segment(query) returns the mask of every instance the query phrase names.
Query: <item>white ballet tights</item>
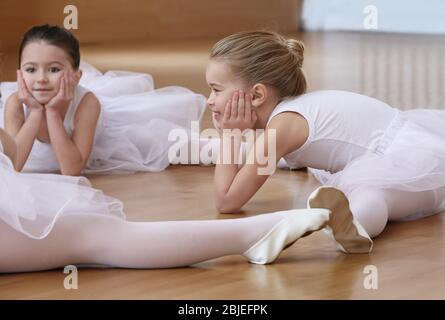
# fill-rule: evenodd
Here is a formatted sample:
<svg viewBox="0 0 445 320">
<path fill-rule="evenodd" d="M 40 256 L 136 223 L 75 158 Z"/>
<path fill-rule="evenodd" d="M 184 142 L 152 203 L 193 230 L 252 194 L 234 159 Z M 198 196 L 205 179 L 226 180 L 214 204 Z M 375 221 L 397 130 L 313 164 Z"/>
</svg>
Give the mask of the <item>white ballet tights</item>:
<svg viewBox="0 0 445 320">
<path fill-rule="evenodd" d="M 383 189 L 377 190 L 362 188 L 356 189 L 349 194 L 348 198 L 353 215 L 365 229 L 371 237 L 377 237 L 384 229 L 388 220 L 400 220 L 414 214 L 425 214 L 425 215 L 437 213 L 438 209 L 445 200 L 445 187 L 434 190 L 419 192 L 412 192 L 390 189 Z"/>
<path fill-rule="evenodd" d="M 134 222 L 125 221 L 114 217 L 101 215 L 80 215 L 64 216 L 59 219 L 48 236 L 39 240 L 32 239 L 13 229 L 0 220 L 0 272 L 20 272 L 52 269 L 72 264 L 102 265 L 125 268 L 162 268 L 188 266 L 196 263 L 223 256 L 243 253 L 259 240 L 283 218 L 283 213 L 264 214 L 245 218 L 192 221 Z"/>
</svg>

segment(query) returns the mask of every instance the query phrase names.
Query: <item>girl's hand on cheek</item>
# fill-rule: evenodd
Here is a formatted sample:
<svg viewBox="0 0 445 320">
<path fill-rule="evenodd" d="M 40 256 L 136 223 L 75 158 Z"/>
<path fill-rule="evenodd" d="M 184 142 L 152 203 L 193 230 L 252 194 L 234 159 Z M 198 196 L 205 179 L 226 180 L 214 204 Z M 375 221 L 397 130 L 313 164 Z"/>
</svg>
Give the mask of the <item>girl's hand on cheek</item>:
<svg viewBox="0 0 445 320">
<path fill-rule="evenodd" d="M 75 84 L 72 73 L 68 71 L 64 71 L 62 76 L 60 79 L 60 84 L 58 92 L 45 106 L 46 110 L 50 112 L 58 111 L 59 109 L 63 109 L 70 104 L 74 97 L 74 92 Z"/>
<path fill-rule="evenodd" d="M 18 98 L 21 103 L 26 105 L 30 110 L 30 112 L 35 111 L 42 111 L 43 109 L 43 105 L 42 105 L 33 97 L 26 84 L 23 78 L 23 76 L 21 70 L 17 70 L 17 77 L 18 93 L 17 91 Z"/>
<path fill-rule="evenodd" d="M 242 132 L 247 129 L 252 129 L 257 119 L 256 112 L 252 108 L 251 102 L 252 98 L 250 94 L 245 94 L 242 90 L 234 92 L 232 99 L 227 102 L 224 113 L 222 122 L 221 123 L 222 129 L 238 129 Z"/>
</svg>

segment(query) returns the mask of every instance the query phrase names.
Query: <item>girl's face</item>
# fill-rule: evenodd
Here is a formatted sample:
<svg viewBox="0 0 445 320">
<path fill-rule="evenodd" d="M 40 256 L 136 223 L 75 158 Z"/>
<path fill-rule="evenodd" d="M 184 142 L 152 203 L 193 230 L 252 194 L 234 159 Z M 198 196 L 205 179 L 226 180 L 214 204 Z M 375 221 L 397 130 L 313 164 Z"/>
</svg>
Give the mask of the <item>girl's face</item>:
<svg viewBox="0 0 445 320">
<path fill-rule="evenodd" d="M 211 91 L 207 101 L 208 105 L 212 112 L 212 120 L 215 128 L 220 129 L 221 127 L 221 122 L 223 117 L 226 104 L 231 99 L 234 92 L 238 90 L 242 90 L 246 93 L 248 89 L 242 80 L 235 76 L 230 66 L 226 62 L 216 59 L 210 59 L 206 71 L 206 79 L 207 83 L 211 89 Z"/>
<path fill-rule="evenodd" d="M 26 85 L 28 89 L 35 99 L 41 104 L 47 104 L 58 92 L 61 78 L 64 70 L 75 73 L 77 81 L 80 79 L 80 71 L 74 72 L 68 55 L 63 49 L 53 45 L 48 44 L 42 41 L 28 43 L 22 51 L 21 64 L 20 68 Z"/>
</svg>

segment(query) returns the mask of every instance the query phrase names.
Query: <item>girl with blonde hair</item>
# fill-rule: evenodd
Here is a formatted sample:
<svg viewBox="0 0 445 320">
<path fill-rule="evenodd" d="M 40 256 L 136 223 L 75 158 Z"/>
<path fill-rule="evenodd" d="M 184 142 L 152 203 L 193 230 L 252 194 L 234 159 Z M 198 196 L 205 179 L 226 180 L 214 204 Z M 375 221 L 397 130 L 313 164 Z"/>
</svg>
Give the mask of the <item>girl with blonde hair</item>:
<svg viewBox="0 0 445 320">
<path fill-rule="evenodd" d="M 256 31 L 233 34 L 217 42 L 212 49 L 206 72 L 206 78 L 211 91 L 208 101 L 215 127 L 221 131 L 220 155 L 215 171 L 215 198 L 217 209 L 224 213 L 236 212 L 245 205 L 272 174 L 258 174 L 263 166 L 256 157 L 256 149 L 263 150 L 266 155 L 278 161 L 283 156 L 289 166 L 298 168 L 307 167 L 323 185 L 312 193 L 308 200 L 308 207 L 326 208 L 333 211 L 325 231 L 338 243 L 340 250 L 347 252 L 369 252 L 372 248 L 372 239 L 384 230 L 388 220 L 414 219 L 444 211 L 445 204 L 445 111 L 420 109 L 409 111 L 400 111 L 374 98 L 351 92 L 335 90 L 326 90 L 307 92 L 307 81 L 303 70 L 304 46 L 302 42 L 269 31 Z M 243 140 L 243 134 L 251 130 L 265 130 L 257 138 L 247 157 L 255 160 L 240 167 L 226 155 L 228 151 L 238 150 Z M 269 148 L 272 137 L 276 147 Z"/>
</svg>

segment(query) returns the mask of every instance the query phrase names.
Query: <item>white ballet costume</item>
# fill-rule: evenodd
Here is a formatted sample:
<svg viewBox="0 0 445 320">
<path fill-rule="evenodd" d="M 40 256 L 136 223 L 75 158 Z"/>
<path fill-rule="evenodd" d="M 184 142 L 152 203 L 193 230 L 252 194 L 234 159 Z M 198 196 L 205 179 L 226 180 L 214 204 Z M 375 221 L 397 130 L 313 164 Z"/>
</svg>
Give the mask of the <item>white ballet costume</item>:
<svg viewBox="0 0 445 320">
<path fill-rule="evenodd" d="M 161 171 L 169 165 L 168 150 L 176 141 L 169 141 L 168 136 L 172 129 L 181 129 L 190 137 L 191 121 L 200 121 L 207 105 L 205 97 L 182 87 L 167 87 L 155 90 L 152 77 L 147 74 L 123 71 L 110 71 L 104 74 L 82 61 L 80 68 L 83 72 L 81 80 L 75 91 L 75 95 L 64 120 L 64 125 L 67 132 L 71 137 L 74 130 L 74 118 L 75 112 L 83 96 L 90 91 L 94 93 L 101 103 L 101 115 L 97 125 L 95 140 L 89 159 L 82 173 L 126 173 L 138 171 Z M 28 172 L 51 173 L 59 170 L 59 166 L 51 145 L 36 140 L 23 171 Z M 16 82 L 3 82 L 0 87 L 3 105 L 6 101 L 9 95 L 17 90 Z M 5 111 L 1 110 L 2 118 Z"/>
<path fill-rule="evenodd" d="M 80 266 L 105 266 L 127 268 L 162 268 L 186 266 L 227 255 L 242 255 L 253 263 L 264 264 L 273 262 L 283 250 L 300 238 L 324 227 L 329 217 L 330 211 L 325 209 L 308 209 L 284 211 L 244 218 L 219 220 L 135 222 L 127 221 L 120 201 L 105 195 L 99 190 L 92 188 L 86 178 L 49 174 L 20 173 L 15 171 L 11 161 L 2 151 L 2 145 L 0 140 L 0 272 L 20 272 L 46 270 L 73 264 Z"/>
<path fill-rule="evenodd" d="M 371 97 L 345 91 L 326 90 L 308 93 L 297 97 L 284 100 L 276 107 L 270 117 L 269 121 L 278 114 L 287 111 L 296 112 L 305 118 L 309 126 L 309 136 L 304 145 L 284 157 L 289 166 L 299 168 L 307 166 L 323 186 L 331 186 L 339 189 L 347 196 L 353 216 L 372 238 L 383 232 L 388 220 L 411 220 L 442 212 L 445 207 L 445 110 L 418 109 L 407 111 L 401 111 Z"/>
<path fill-rule="evenodd" d="M 0 219 L 21 233 L 32 239 L 41 239 L 46 237 L 52 229 L 55 223 L 60 217 L 70 215 L 87 214 L 111 216 L 121 219 L 126 219 L 121 201 L 107 196 L 102 191 L 91 188 L 90 182 L 84 177 L 76 177 L 53 174 L 20 173 L 15 171 L 9 158 L 3 153 L 0 145 Z"/>
</svg>

